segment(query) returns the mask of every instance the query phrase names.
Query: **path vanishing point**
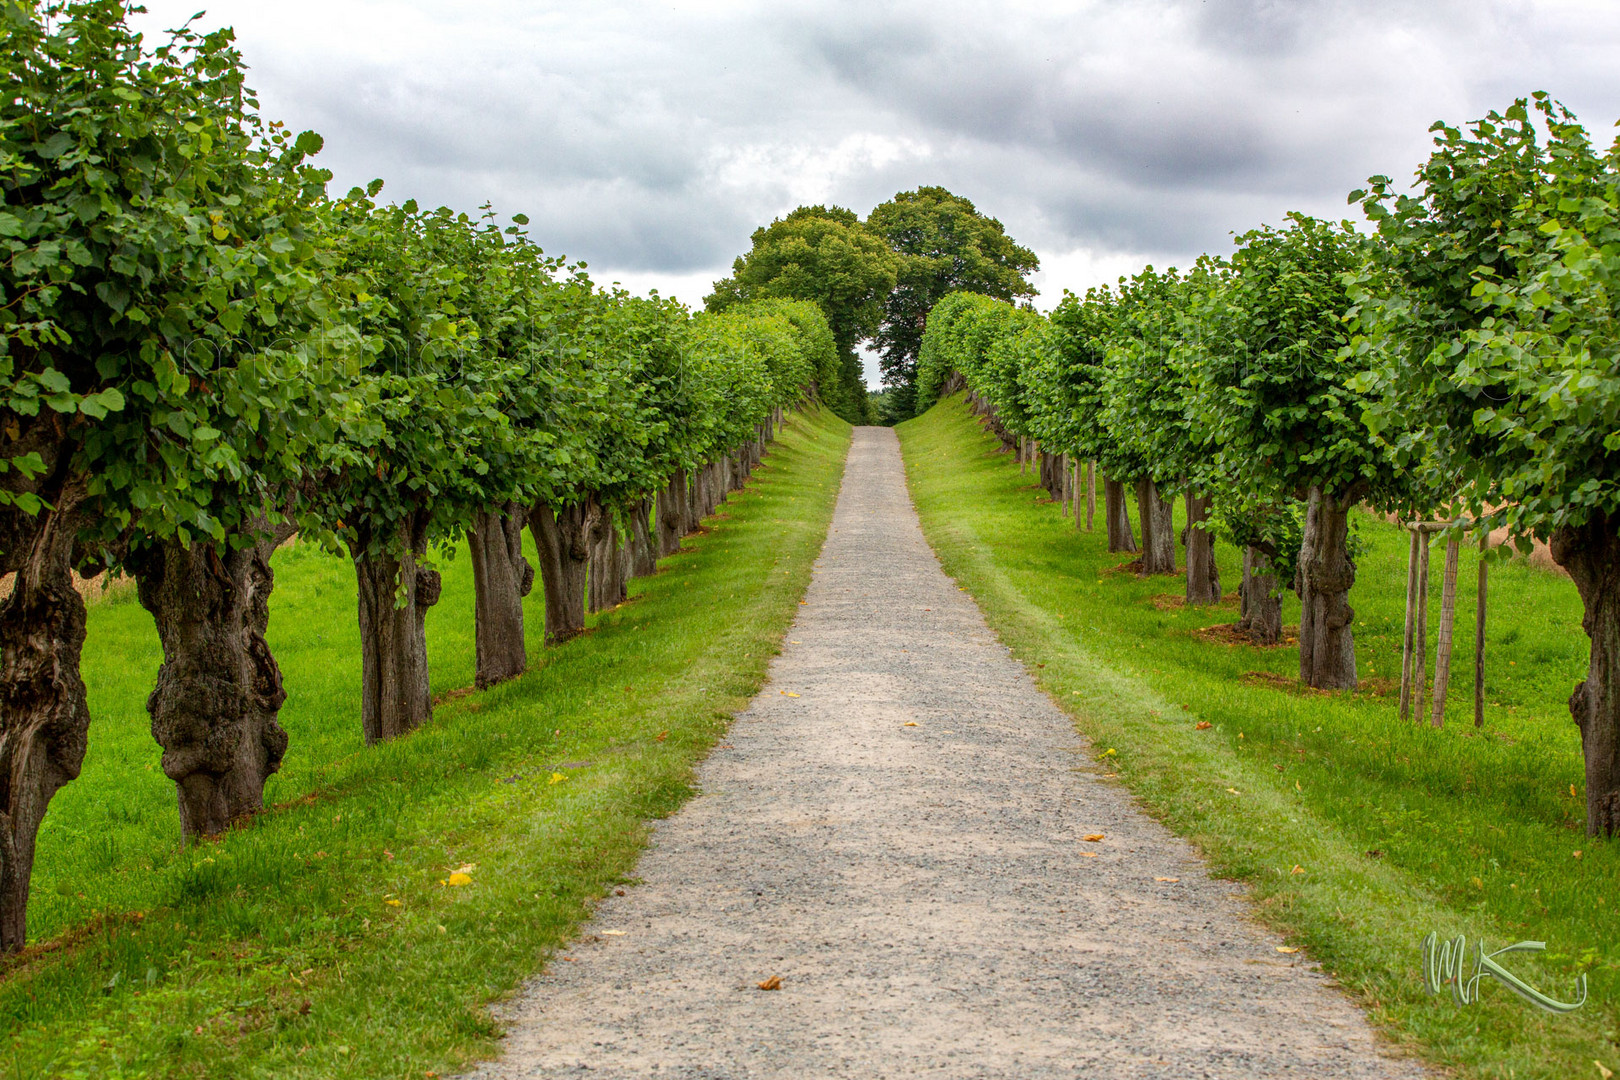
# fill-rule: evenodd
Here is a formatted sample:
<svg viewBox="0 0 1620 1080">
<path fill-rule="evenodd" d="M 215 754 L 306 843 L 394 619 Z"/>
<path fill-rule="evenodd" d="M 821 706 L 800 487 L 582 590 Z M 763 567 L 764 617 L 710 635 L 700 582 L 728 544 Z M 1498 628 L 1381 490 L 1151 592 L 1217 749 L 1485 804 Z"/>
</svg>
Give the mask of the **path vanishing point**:
<svg viewBox="0 0 1620 1080">
<path fill-rule="evenodd" d="M 875 1078 L 1423 1077 L 1422 1069 L 1387 1055 L 1362 1015 L 1310 961 L 1278 953 L 1279 940 L 1252 921 L 1237 886 L 1210 878 L 1192 849 L 1137 808 L 1125 787 L 1104 777 L 1085 741 L 990 632 L 974 602 L 947 577 L 925 541 L 906 489 L 897 438 L 890 428 L 857 428 L 833 522 L 811 585 L 766 686 L 699 770 L 702 794 L 658 827 L 638 870 L 643 883 L 605 901 L 581 938 L 505 1007 L 503 1056 L 474 1074 L 492 1078 Z"/>
</svg>

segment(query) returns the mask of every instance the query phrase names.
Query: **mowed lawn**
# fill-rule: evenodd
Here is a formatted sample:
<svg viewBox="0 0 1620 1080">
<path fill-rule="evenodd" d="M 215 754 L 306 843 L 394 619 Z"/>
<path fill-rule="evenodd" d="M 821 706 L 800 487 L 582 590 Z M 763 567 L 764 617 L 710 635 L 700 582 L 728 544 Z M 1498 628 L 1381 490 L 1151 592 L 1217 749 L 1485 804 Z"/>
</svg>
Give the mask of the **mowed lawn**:
<svg viewBox="0 0 1620 1080">
<path fill-rule="evenodd" d="M 1235 621 L 1240 553 L 1226 546 L 1218 554 L 1229 607 L 1186 609 L 1182 579 L 1109 572 L 1131 556 L 1107 554 L 1100 495 L 1096 533 L 1080 533 L 955 397 L 899 428 L 911 491 L 928 537 L 949 573 L 983 606 L 993 628 L 1092 741 L 1101 766 L 1131 788 L 1148 810 L 1200 847 L 1218 873 L 1249 884 L 1258 914 L 1331 972 L 1391 1038 L 1425 1059 L 1479 1077 L 1599 1078 L 1620 1067 L 1620 847 L 1586 837 L 1580 740 L 1565 703 L 1588 663 L 1580 603 L 1568 579 L 1520 560 L 1492 568 L 1488 614 L 1486 726 L 1472 726 L 1475 555 L 1463 553 L 1451 708 L 1441 729 L 1396 716 L 1408 541 L 1397 528 L 1361 515 L 1356 522 L 1362 548 L 1352 600 L 1362 691 L 1337 694 L 1302 691 L 1297 684 L 1297 649 L 1224 644 L 1198 635 L 1200 628 Z M 1589 975 L 1589 1001 L 1571 1015 L 1546 1014 L 1485 979 L 1480 1003 L 1464 1007 L 1424 991 L 1418 943 L 1429 931 L 1484 940 L 1490 950 L 1525 939 L 1547 942 L 1544 958 L 1509 953 L 1501 962 L 1549 996 L 1571 1002 L 1578 969 Z M 1432 558 L 1431 641 L 1438 627 L 1442 548 Z M 1298 623 L 1298 601 L 1285 595 L 1284 622 Z"/>
<path fill-rule="evenodd" d="M 93 719 L 83 776 L 56 795 L 41 833 L 30 912 L 30 951 L 0 968 L 0 1074 L 9 1077 L 416 1077 L 444 1074 L 490 1052 L 496 1029 L 485 1006 L 540 969 L 548 954 L 570 939 L 597 899 L 632 872 L 651 818 L 669 814 L 691 793 L 692 767 L 759 687 L 798 604 L 829 522 L 851 433 L 848 425 L 822 411 L 795 415 L 753 478 L 657 576 L 632 583 L 630 602 L 594 620 L 589 634 L 555 650 L 540 646 L 544 607 L 538 584 L 526 603 L 531 671 L 519 680 L 473 694 L 474 629 L 470 566 L 463 556 L 444 561 L 444 593 L 427 624 L 434 693 L 442 696 L 430 725 L 387 746 L 364 747 L 358 714 L 360 659 L 353 565 L 305 544 L 278 551 L 269 637 L 290 693 L 280 717 L 292 740 L 283 768 L 267 787 L 274 810 L 220 840 L 181 849 L 173 786 L 162 774 L 145 707 L 161 656 L 152 621 L 127 590 L 92 604 L 84 663 Z M 471 883 L 446 884 L 460 870 Z"/>
</svg>

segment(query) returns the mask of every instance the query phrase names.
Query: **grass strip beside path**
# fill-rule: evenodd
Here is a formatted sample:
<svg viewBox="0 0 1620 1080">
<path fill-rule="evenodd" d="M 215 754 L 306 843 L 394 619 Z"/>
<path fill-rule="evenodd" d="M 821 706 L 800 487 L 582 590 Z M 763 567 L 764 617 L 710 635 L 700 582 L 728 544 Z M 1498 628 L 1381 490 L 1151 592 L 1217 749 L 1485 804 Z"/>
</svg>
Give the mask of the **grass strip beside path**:
<svg viewBox="0 0 1620 1080">
<path fill-rule="evenodd" d="M 42 835 L 30 923 L 37 946 L 6 966 L 0 985 L 0 1073 L 8 1077 L 418 1077 L 447 1073 L 491 1051 L 497 1031 L 485 1006 L 509 992 L 573 936 L 599 896 L 627 879 L 648 837 L 648 819 L 670 814 L 692 793 L 693 767 L 757 690 L 806 589 L 837 495 L 851 428 L 828 413 L 796 414 L 751 480 L 657 576 L 632 583 L 630 602 L 593 620 L 592 632 L 556 650 L 539 647 L 543 605 L 538 587 L 527 601 L 531 671 L 485 693 L 470 693 L 474 633 L 469 566 L 464 557 L 446 562 L 444 599 L 430 614 L 428 631 L 435 690 L 444 696 L 429 726 L 385 746 L 363 747 L 357 710 L 360 658 L 351 565 L 304 546 L 278 552 L 270 631 L 290 696 L 281 717 L 292 738 L 287 763 L 268 789 L 276 809 L 221 840 L 180 851 L 172 786 L 161 775 L 143 704 L 160 657 L 150 617 L 133 602 L 94 605 L 85 664 L 94 718 L 85 773 L 57 797 Z"/>
<path fill-rule="evenodd" d="M 1357 581 L 1352 594 L 1364 691 L 1346 694 L 1306 692 L 1297 687 L 1297 649 L 1224 644 L 1198 634 L 1202 628 L 1236 621 L 1237 552 L 1221 550 L 1220 568 L 1231 606 L 1185 609 L 1182 579 L 1109 573 L 1130 556 L 1108 554 L 1100 509 L 1096 533 L 1081 533 L 985 432 L 956 395 L 899 429 L 911 490 L 927 536 L 948 572 L 977 599 L 994 630 L 1093 743 L 1101 766 L 1131 788 L 1149 811 L 1202 849 L 1216 873 L 1247 883 L 1260 917 L 1329 969 L 1388 1036 L 1429 1060 L 1477 1077 L 1600 1077 L 1595 1061 L 1620 1073 L 1620 848 L 1583 835 L 1579 737 L 1564 702 L 1587 662 L 1578 601 L 1568 580 L 1518 561 L 1493 572 L 1487 661 L 1488 719 L 1483 732 L 1472 728 L 1472 652 L 1460 644 L 1448 727 L 1400 722 L 1396 714 L 1407 541 L 1395 527 L 1361 518 Z M 1430 930 L 1497 948 L 1524 939 L 1547 941 L 1547 957 L 1508 954 L 1502 963 L 1552 997 L 1573 1001 L 1576 970 L 1589 973 L 1589 1001 L 1579 1012 L 1560 1016 L 1538 1011 L 1486 979 L 1479 1004 L 1462 1007 L 1423 988 L 1418 943 Z M 1458 607 L 1459 642 L 1470 642 L 1473 618 L 1470 587 Z M 1298 622 L 1298 604 L 1287 594 L 1284 621 Z"/>
</svg>

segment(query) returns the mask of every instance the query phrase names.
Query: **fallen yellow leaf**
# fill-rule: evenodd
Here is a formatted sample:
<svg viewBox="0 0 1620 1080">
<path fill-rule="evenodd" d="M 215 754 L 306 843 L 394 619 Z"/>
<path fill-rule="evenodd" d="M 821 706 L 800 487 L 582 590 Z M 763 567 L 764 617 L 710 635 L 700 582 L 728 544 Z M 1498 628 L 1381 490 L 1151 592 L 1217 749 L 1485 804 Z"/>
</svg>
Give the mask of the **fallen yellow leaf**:
<svg viewBox="0 0 1620 1080">
<path fill-rule="evenodd" d="M 605 936 L 624 936 L 627 931 L 619 930 L 604 930 L 600 933 Z"/>
<path fill-rule="evenodd" d="M 472 879 L 470 875 L 462 872 L 457 872 L 451 874 L 446 880 L 447 885 L 453 887 L 465 886 L 472 883 Z"/>
<path fill-rule="evenodd" d="M 552 785 L 563 782 L 568 778 L 565 774 L 558 772 L 552 772 L 549 777 L 548 784 Z"/>
<path fill-rule="evenodd" d="M 902 726 L 920 726 L 915 722 L 907 722 Z"/>
<path fill-rule="evenodd" d="M 782 984 L 782 979 L 778 976 L 773 976 L 757 984 L 760 990 L 770 991 L 779 990 Z"/>
<path fill-rule="evenodd" d="M 1099 856 L 1095 853 L 1091 852 L 1081 852 L 1080 855 L 1082 857 L 1095 858 Z"/>
<path fill-rule="evenodd" d="M 1610 1080 L 1614 1075 L 1613 1071 L 1607 1068 L 1600 1062 L 1594 1059 L 1593 1062 L 1600 1074 L 1601 1080 Z"/>
<path fill-rule="evenodd" d="M 1580 859 L 1583 853 L 1580 849 L 1573 852 L 1573 857 L 1576 859 Z"/>
<path fill-rule="evenodd" d="M 1105 840 L 1105 834 L 1099 833 L 1095 834 L 1088 834 L 1083 837 L 1083 840 L 1089 842 L 1099 842 Z"/>
<path fill-rule="evenodd" d="M 386 905 L 398 907 L 402 905 L 402 901 L 397 899 L 388 899 L 384 901 Z"/>
<path fill-rule="evenodd" d="M 1306 873 L 1300 865 L 1295 864 L 1290 871 L 1290 875 L 1297 874 L 1301 874 Z"/>
<path fill-rule="evenodd" d="M 1212 727 L 1212 723 L 1208 721 L 1198 721 L 1195 725 L 1195 730 L 1207 730 Z"/>
<path fill-rule="evenodd" d="M 1285 954 L 1294 954 L 1299 952 L 1300 948 L 1281 946 L 1276 947 L 1277 952 Z"/>
<path fill-rule="evenodd" d="M 1576 789 L 1574 784 L 1570 784 L 1569 789 L 1569 793 L 1571 797 L 1577 797 Z"/>
<path fill-rule="evenodd" d="M 1470 883 L 1477 889 L 1483 889 L 1484 886 L 1481 878 L 1476 876 L 1470 879 Z"/>
<path fill-rule="evenodd" d="M 1242 794 L 1238 790 L 1234 788 L 1228 787 L 1226 791 L 1235 795 Z"/>
<path fill-rule="evenodd" d="M 795 698 L 802 696 L 795 692 L 787 691 L 779 691 L 784 696 Z"/>
<path fill-rule="evenodd" d="M 1154 881 L 1158 882 L 1175 883 L 1179 882 L 1179 878 L 1173 877 L 1156 877 Z"/>
<path fill-rule="evenodd" d="M 1298 780 L 1296 780 L 1295 784 L 1296 790 L 1303 791 Z"/>
</svg>

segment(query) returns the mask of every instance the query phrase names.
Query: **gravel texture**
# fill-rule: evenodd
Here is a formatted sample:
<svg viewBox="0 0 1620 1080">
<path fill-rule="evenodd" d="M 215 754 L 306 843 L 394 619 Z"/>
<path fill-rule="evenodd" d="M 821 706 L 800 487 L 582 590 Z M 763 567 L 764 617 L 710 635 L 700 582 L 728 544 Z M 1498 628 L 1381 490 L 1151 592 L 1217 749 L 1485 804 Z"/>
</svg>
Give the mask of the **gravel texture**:
<svg viewBox="0 0 1620 1080">
<path fill-rule="evenodd" d="M 1250 920 L 1240 889 L 1209 877 L 1191 848 L 1136 808 L 1125 788 L 1103 777 L 1086 742 L 994 638 L 972 600 L 945 576 L 919 530 L 891 429 L 857 428 L 833 524 L 809 592 L 766 687 L 699 771 L 703 794 L 657 828 L 637 886 L 605 901 L 583 937 L 505 1007 L 504 1055 L 476 1077 L 801 1078 L 1422 1077 L 1417 1065 L 1388 1056 L 1361 1015 L 1305 957 L 1278 954 L 1279 941 Z"/>
</svg>

